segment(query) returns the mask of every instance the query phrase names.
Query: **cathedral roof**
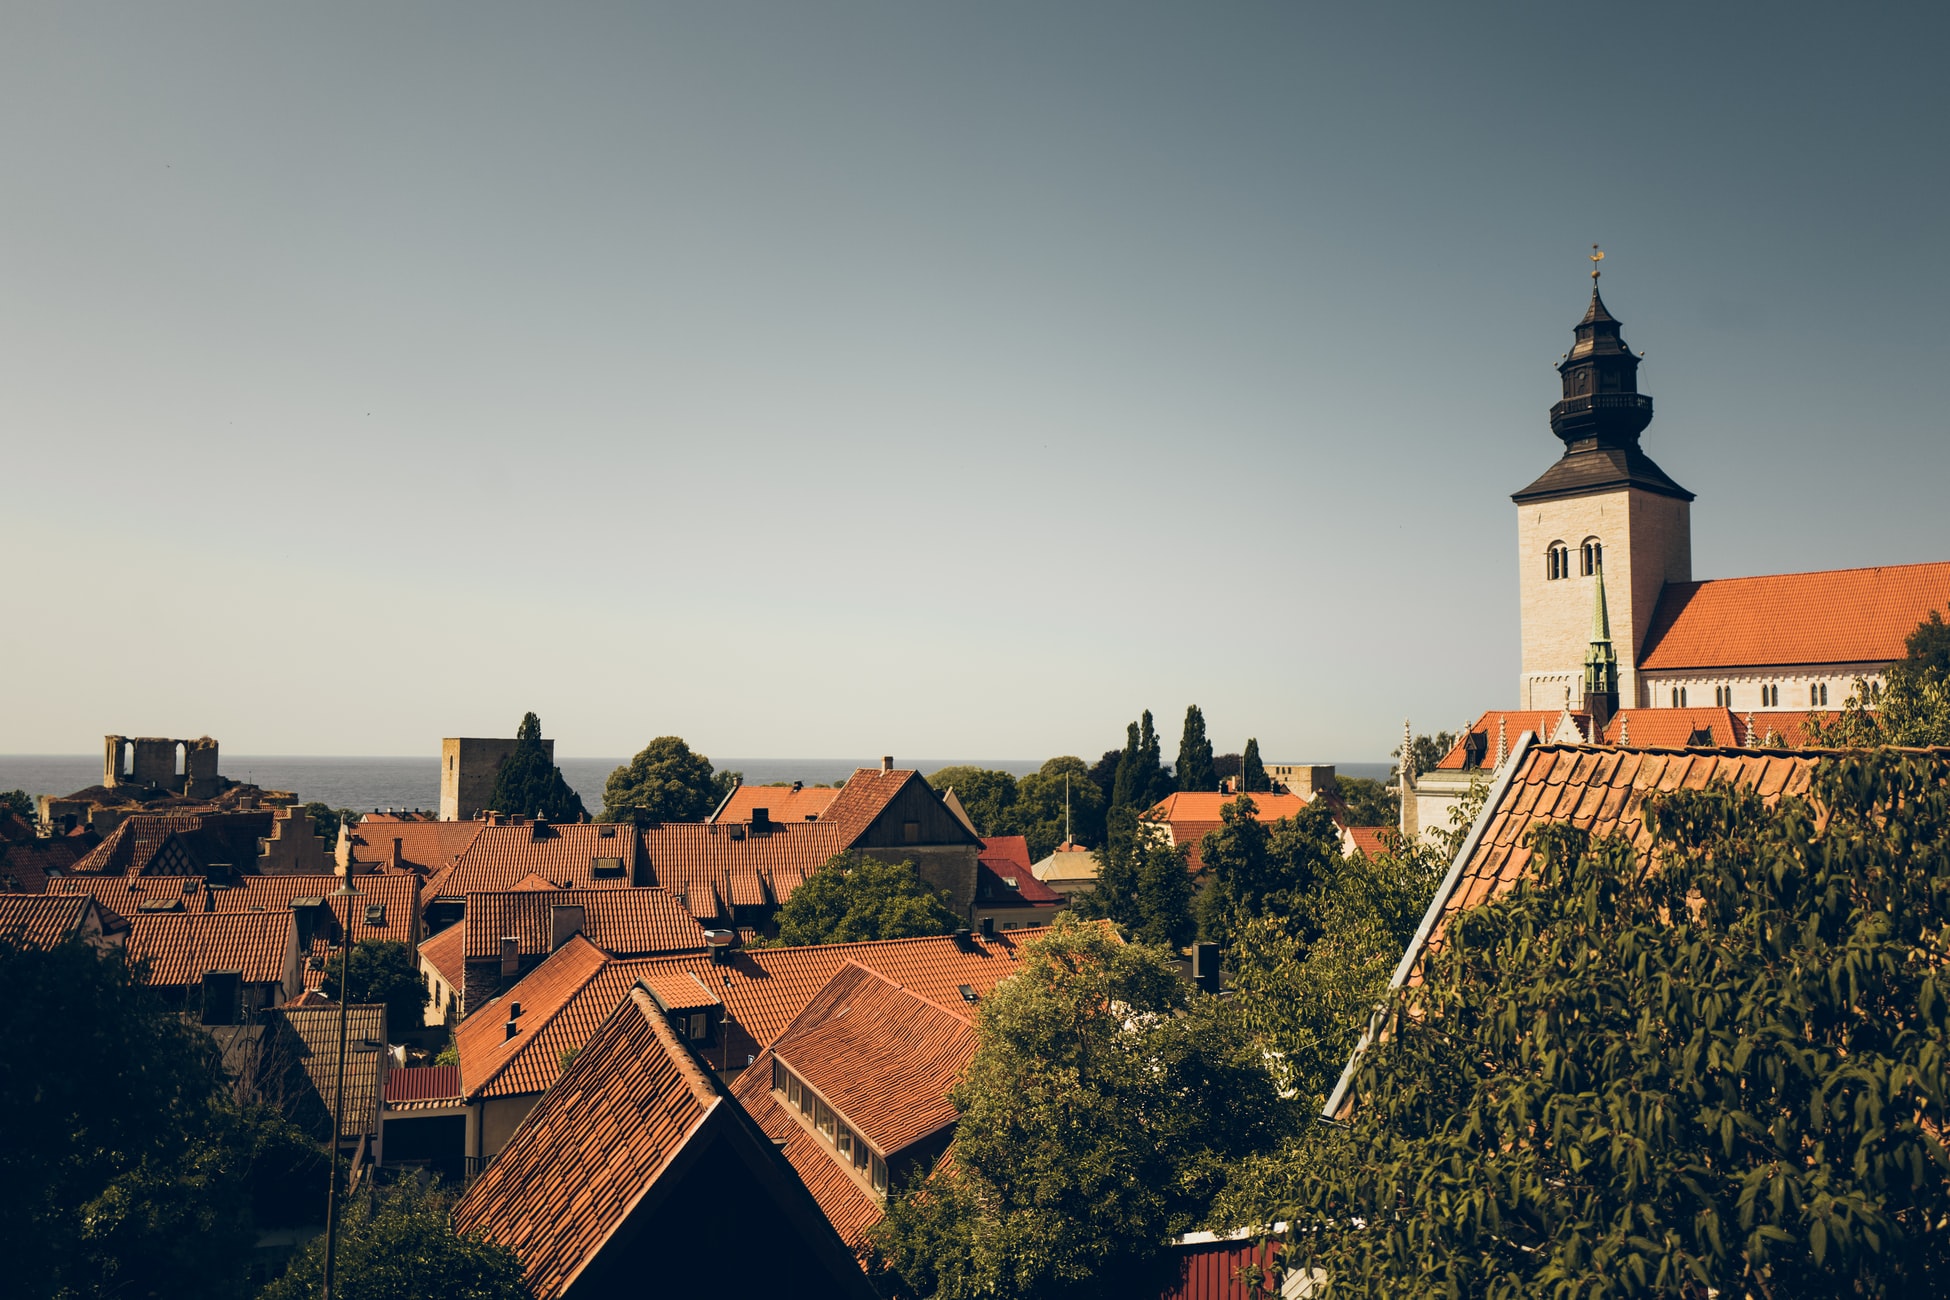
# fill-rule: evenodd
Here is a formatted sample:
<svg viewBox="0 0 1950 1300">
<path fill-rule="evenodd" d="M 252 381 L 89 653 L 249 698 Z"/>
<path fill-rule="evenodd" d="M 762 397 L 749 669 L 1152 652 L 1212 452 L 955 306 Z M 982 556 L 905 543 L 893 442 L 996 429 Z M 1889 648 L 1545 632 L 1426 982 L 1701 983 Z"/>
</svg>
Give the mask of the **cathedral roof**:
<svg viewBox="0 0 1950 1300">
<path fill-rule="evenodd" d="M 1939 562 L 1667 584 L 1655 609 L 1640 663 L 1641 670 L 1660 671 L 1714 668 L 1887 663 L 1905 657 L 1907 636 L 1933 612 L 1950 606 L 1950 563 Z"/>
</svg>

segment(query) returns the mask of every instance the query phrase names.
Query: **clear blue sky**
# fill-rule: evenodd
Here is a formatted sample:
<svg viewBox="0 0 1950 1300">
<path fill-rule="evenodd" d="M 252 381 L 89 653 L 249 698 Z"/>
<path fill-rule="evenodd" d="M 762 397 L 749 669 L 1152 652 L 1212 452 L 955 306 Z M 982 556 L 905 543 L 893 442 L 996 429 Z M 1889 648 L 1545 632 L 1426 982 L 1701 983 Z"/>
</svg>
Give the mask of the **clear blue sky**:
<svg viewBox="0 0 1950 1300">
<path fill-rule="evenodd" d="M 104 732 L 217 736 L 232 753 L 433 753 L 442 734 L 504 734 L 532 707 L 565 754 L 622 754 L 667 731 L 718 754 L 1095 754 L 1149 705 L 1173 745 L 1185 703 L 1202 704 L 1222 750 L 1257 734 L 1269 760 L 1382 757 L 1408 714 L 1427 730 L 1515 700 L 1515 491 L 1551 461 L 1552 370 L 1585 303 L 1588 245 L 1605 245 L 1605 289 L 1658 404 L 1646 449 L 1691 490 L 1699 576 L 1950 558 L 1945 358 L 1946 6 L 1094 4 L 0 6 L 0 554 L 11 594 L 0 629 L 0 752 L 89 752 Z"/>
</svg>

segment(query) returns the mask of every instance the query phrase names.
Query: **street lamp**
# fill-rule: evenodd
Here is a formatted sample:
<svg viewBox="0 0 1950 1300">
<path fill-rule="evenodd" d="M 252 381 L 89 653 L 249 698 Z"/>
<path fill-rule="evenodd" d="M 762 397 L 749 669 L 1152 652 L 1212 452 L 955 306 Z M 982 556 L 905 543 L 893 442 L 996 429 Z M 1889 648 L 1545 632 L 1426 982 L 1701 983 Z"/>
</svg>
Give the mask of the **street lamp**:
<svg viewBox="0 0 1950 1300">
<path fill-rule="evenodd" d="M 330 1173 L 328 1185 L 326 1240 L 323 1268 L 323 1300 L 331 1300 L 333 1293 L 338 1210 L 339 1154 L 345 1106 L 346 1058 L 348 1050 L 350 993 L 349 982 L 349 960 L 353 942 L 355 906 L 359 893 L 353 883 L 352 863 L 349 857 L 343 868 L 343 884 L 331 895 L 344 906 L 345 924 L 341 945 L 339 1048 L 336 1069 L 337 1080 L 330 1147 Z"/>
</svg>

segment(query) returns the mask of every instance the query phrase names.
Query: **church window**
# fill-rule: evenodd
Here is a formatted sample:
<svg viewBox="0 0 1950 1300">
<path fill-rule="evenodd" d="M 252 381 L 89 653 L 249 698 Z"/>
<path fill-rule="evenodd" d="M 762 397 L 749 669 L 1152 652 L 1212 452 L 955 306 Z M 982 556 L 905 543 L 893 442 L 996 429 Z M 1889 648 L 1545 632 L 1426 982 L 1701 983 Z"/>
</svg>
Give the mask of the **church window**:
<svg viewBox="0 0 1950 1300">
<path fill-rule="evenodd" d="M 1569 550 L 1563 542 L 1553 542 L 1547 550 L 1547 580 L 1556 580 L 1570 577 Z"/>
<path fill-rule="evenodd" d="M 1774 708 L 1779 706 L 1779 685 L 1768 684 L 1761 687 L 1762 704 L 1763 708 Z"/>
<path fill-rule="evenodd" d="M 1825 706 L 1828 702 L 1828 695 L 1826 683 L 1811 684 L 1810 691 L 1810 704 L 1816 706 Z"/>
<path fill-rule="evenodd" d="M 1687 691 L 1685 687 L 1674 687 L 1671 691 L 1671 699 L 1672 707 L 1679 708 L 1687 707 Z"/>
<path fill-rule="evenodd" d="M 1593 576 L 1602 566 L 1602 546 L 1596 539 L 1587 539 L 1582 546 L 1582 576 Z"/>
</svg>

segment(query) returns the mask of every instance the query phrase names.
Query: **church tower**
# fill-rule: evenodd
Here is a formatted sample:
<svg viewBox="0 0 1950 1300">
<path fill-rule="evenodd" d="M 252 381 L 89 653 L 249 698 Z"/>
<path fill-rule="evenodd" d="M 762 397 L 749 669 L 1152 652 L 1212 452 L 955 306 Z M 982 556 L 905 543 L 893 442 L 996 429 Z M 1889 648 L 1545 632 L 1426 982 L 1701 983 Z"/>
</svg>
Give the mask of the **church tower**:
<svg viewBox="0 0 1950 1300">
<path fill-rule="evenodd" d="M 1620 323 L 1608 312 L 1597 290 L 1599 252 L 1594 247 L 1593 291 L 1588 311 L 1574 329 L 1574 345 L 1559 366 L 1563 397 L 1549 410 L 1552 430 L 1565 446 L 1562 456 L 1542 476 L 1511 498 L 1517 504 L 1522 645 L 1519 709 L 1585 708 L 1587 660 L 1594 649 L 1593 610 L 1605 611 L 1608 594 L 1620 640 L 1616 647 L 1616 706 L 1643 706 L 1637 663 L 1663 585 L 1691 581 L 1690 504 L 1694 496 L 1664 473 L 1640 448 L 1639 437 L 1652 420 L 1652 398 L 1637 391 L 1638 358 L 1624 345 Z M 1610 672 L 1599 670 L 1599 691 Z"/>
</svg>

